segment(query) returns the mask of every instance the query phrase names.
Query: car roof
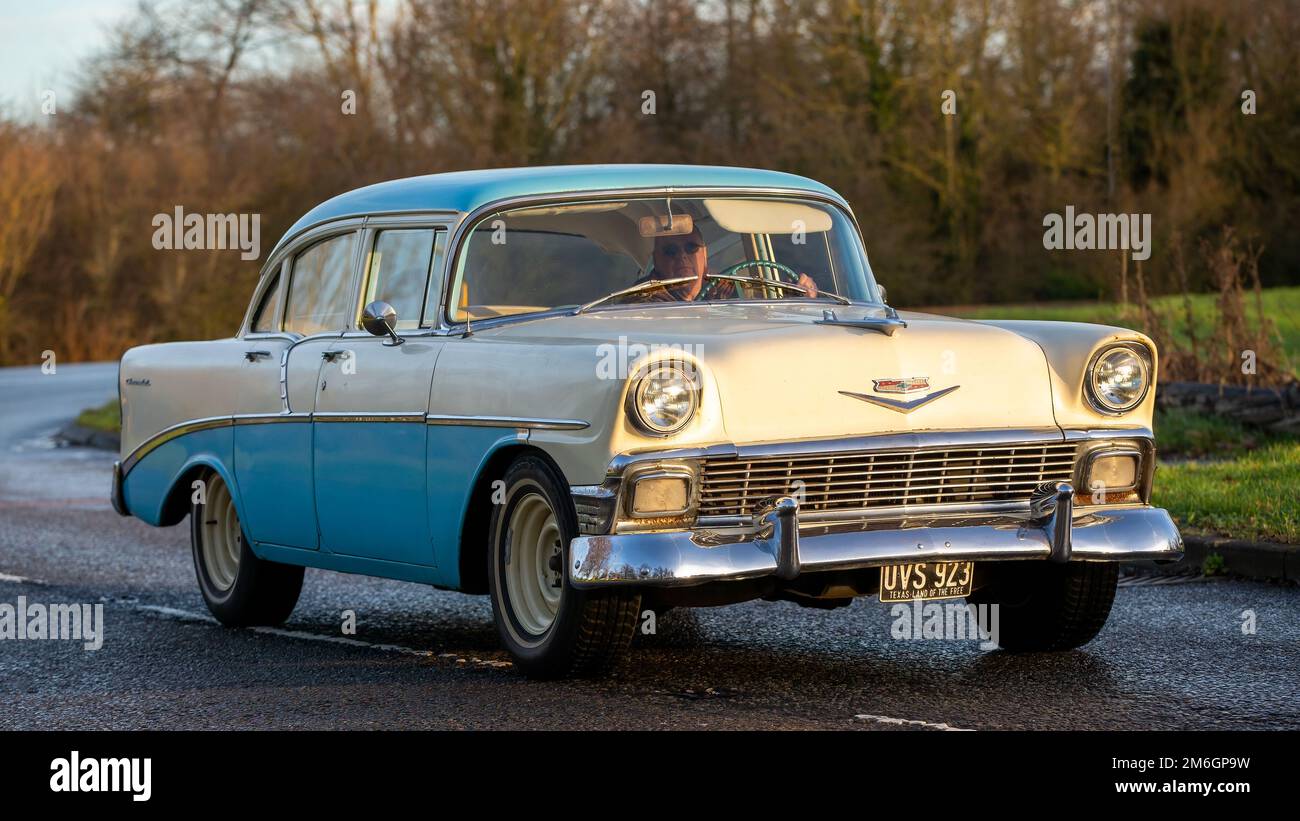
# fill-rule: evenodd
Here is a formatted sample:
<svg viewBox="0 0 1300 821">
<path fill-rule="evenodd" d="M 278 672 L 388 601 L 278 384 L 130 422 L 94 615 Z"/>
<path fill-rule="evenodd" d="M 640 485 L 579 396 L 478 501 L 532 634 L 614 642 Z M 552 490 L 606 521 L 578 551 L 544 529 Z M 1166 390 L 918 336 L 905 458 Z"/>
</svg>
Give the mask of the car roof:
<svg viewBox="0 0 1300 821">
<path fill-rule="evenodd" d="M 788 189 L 819 194 L 846 205 L 842 197 L 830 187 L 805 177 L 777 171 L 737 167 L 653 164 L 608 164 L 529 167 L 460 171 L 397 179 L 359 188 L 333 197 L 307 212 L 284 235 L 270 254 L 274 255 L 288 240 L 307 228 L 335 219 L 374 214 L 437 210 L 469 212 L 494 202 L 523 197 L 617 189 L 725 188 Z"/>
</svg>

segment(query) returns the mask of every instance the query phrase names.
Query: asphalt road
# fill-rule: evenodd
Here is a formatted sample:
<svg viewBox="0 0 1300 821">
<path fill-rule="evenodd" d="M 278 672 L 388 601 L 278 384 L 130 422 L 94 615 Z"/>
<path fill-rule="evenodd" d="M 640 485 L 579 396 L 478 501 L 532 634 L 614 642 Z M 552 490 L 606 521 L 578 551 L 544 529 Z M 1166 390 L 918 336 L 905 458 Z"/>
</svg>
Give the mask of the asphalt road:
<svg viewBox="0 0 1300 821">
<path fill-rule="evenodd" d="M 1019 656 L 982 650 L 972 641 L 894 640 L 889 609 L 870 599 L 830 612 L 768 602 L 665 614 L 654 636 L 638 636 L 631 660 L 610 679 L 592 682 L 531 683 L 514 670 L 497 643 L 486 599 L 376 579 L 309 570 L 298 607 L 283 630 L 227 630 L 208 618 L 194 578 L 186 525 L 160 530 L 113 514 L 107 501 L 112 454 L 52 447 L 48 436 L 80 409 L 114 395 L 115 365 L 62 366 L 51 376 L 35 368 L 0 370 L 0 602 L 104 604 L 104 646 L 94 651 L 70 641 L 0 640 L 0 729 L 289 728 L 500 728 L 995 729 L 1300 728 L 1300 589 L 1233 580 L 1165 584 L 1127 580 L 1102 635 L 1078 652 Z M 340 628 L 343 610 L 356 611 L 357 633 L 343 637 Z M 1243 611 L 1253 611 L 1256 633 L 1243 634 Z"/>
</svg>

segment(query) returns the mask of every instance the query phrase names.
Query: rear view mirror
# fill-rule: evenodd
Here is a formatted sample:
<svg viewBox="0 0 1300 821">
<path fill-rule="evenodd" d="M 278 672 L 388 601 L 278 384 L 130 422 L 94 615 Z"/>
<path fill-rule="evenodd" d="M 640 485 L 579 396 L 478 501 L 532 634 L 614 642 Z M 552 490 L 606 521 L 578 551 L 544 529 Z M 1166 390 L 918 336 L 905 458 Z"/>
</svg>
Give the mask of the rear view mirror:
<svg viewBox="0 0 1300 821">
<path fill-rule="evenodd" d="M 693 218 L 688 214 L 675 214 L 670 216 L 648 216 L 639 218 L 639 232 L 641 237 L 646 238 L 669 236 L 690 235 L 694 229 Z"/>
</svg>

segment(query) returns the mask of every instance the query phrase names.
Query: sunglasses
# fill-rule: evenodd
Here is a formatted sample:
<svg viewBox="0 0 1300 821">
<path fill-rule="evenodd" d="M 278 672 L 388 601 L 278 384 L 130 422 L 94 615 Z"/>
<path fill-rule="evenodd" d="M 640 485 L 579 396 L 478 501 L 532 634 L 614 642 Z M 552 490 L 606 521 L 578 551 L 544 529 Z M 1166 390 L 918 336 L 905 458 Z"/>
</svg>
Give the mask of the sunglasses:
<svg viewBox="0 0 1300 821">
<path fill-rule="evenodd" d="M 702 244 L 693 242 L 686 242 L 684 246 L 680 246 L 675 243 L 670 243 L 660 246 L 659 250 L 670 258 L 674 258 L 684 251 L 688 255 L 693 255 L 706 247 Z"/>
</svg>

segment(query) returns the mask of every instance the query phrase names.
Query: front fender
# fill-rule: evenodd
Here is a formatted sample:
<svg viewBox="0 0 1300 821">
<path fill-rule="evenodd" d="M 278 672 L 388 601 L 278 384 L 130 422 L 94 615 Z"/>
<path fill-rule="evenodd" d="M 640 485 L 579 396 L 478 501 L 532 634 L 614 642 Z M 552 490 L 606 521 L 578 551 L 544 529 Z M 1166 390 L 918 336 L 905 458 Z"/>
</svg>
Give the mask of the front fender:
<svg viewBox="0 0 1300 821">
<path fill-rule="evenodd" d="M 1158 354 L 1155 344 L 1148 336 L 1130 329 L 1085 323 L 1018 320 L 982 321 L 1018 334 L 1037 343 L 1044 353 L 1048 365 L 1055 417 L 1058 425 L 1064 429 L 1083 429 L 1103 427 L 1133 427 L 1152 428 L 1158 367 Z M 1150 348 L 1152 359 L 1152 383 L 1145 398 L 1137 407 L 1121 415 L 1105 414 L 1095 409 L 1086 398 L 1084 385 L 1086 370 L 1094 355 L 1101 349 L 1116 342 L 1138 342 Z"/>
</svg>

